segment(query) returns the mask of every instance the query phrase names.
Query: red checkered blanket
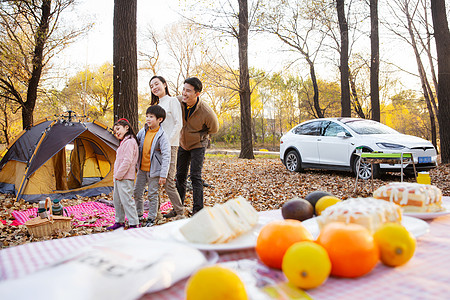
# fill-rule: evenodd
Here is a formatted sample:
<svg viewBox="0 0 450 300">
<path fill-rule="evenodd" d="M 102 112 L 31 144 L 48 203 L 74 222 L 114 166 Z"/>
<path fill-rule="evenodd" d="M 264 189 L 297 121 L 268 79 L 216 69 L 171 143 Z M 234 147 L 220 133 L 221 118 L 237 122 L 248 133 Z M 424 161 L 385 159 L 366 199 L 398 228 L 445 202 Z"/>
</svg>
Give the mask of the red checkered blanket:
<svg viewBox="0 0 450 300">
<path fill-rule="evenodd" d="M 114 223 L 115 212 L 114 208 L 103 203 L 95 202 L 87 202 L 77 205 L 64 207 L 69 216 L 73 216 L 72 224 L 75 226 L 84 226 L 95 227 L 108 226 Z M 12 214 L 19 225 L 24 224 L 24 223 L 37 215 L 37 208 L 33 208 L 23 211 L 13 211 Z M 166 211 L 171 208 L 171 202 L 165 202 L 160 207 L 161 211 Z M 146 217 L 148 213 L 144 212 L 144 217 Z"/>
</svg>

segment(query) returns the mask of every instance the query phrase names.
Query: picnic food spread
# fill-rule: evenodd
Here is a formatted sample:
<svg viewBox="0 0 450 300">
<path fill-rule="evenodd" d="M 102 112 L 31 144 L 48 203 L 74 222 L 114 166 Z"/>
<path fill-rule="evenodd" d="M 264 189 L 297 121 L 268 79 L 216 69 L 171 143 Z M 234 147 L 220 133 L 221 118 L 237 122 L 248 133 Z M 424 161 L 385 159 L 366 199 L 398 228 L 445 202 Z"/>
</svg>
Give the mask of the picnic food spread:
<svg viewBox="0 0 450 300">
<path fill-rule="evenodd" d="M 393 203 L 373 198 L 351 198 L 328 207 L 324 210 L 321 215 L 316 218 L 320 229 L 321 229 L 326 225 L 332 222 L 336 222 L 355 223 L 363 226 L 373 233 L 383 224 L 387 222 L 401 223 L 402 213 L 400 207 Z"/>
<path fill-rule="evenodd" d="M 442 203 L 442 193 L 440 189 L 433 185 L 403 182 L 393 182 L 379 188 L 373 192 L 373 198 L 381 199 L 395 203 L 402 207 L 404 212 L 438 212 L 443 210 Z"/>
<path fill-rule="evenodd" d="M 230 200 L 223 204 L 217 204 L 212 207 L 205 207 L 194 215 L 187 223 L 180 227 L 180 231 L 187 241 L 194 243 L 210 244 L 217 243 L 225 243 L 251 230 L 258 223 L 258 213 L 249 202 L 242 197 L 238 197 Z"/>
</svg>

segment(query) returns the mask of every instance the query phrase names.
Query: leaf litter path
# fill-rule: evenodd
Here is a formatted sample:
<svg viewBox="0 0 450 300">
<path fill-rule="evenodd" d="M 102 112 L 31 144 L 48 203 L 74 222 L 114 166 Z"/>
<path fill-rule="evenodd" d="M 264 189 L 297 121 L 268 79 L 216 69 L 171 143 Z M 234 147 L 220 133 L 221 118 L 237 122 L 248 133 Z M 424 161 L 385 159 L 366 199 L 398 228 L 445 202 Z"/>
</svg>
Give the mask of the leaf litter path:
<svg viewBox="0 0 450 300">
<path fill-rule="evenodd" d="M 274 209 L 279 209 L 287 201 L 295 197 L 303 198 L 311 192 L 318 190 L 327 191 L 342 199 L 353 197 L 366 197 L 371 196 L 370 183 L 359 184 L 359 190 L 357 194 L 353 194 L 355 177 L 349 172 L 342 172 L 319 170 L 307 170 L 301 173 L 292 173 L 286 170 L 279 159 L 260 158 L 253 160 L 239 159 L 235 157 L 207 157 L 204 164 L 203 177 L 207 186 L 204 187 L 204 195 L 205 205 L 211 206 L 217 203 L 222 203 L 229 199 L 241 195 L 250 200 L 255 208 L 259 211 Z M 59 233 L 52 237 L 38 238 L 30 237 L 25 226 L 11 226 L 0 224 L 0 247 L 4 248 L 36 241 L 97 233 L 106 231 L 104 226 L 83 227 L 77 227 L 68 233 Z M 12 211 L 17 210 L 25 210 L 38 206 L 22 202 L 14 202 L 10 196 L 0 194 L 0 218 L 7 224 L 14 222 Z M 432 183 L 438 186 L 446 196 L 450 196 L 450 164 L 440 166 L 430 172 Z M 101 199 L 112 200 L 112 195 L 103 195 L 96 197 L 61 200 L 64 207 Z M 374 180 L 374 189 L 391 181 L 400 181 L 399 173 L 386 174 L 383 178 Z M 186 207 L 192 210 L 192 193 L 188 191 L 185 202 Z M 162 192 L 162 202 L 168 201 L 167 195 Z M 413 182 L 415 178 L 406 178 L 405 181 Z M 158 224 L 166 223 L 168 220 L 161 220 Z"/>
<path fill-rule="evenodd" d="M 222 202 L 237 195 L 241 195 L 250 200 L 257 210 L 279 209 L 287 201 L 295 197 L 303 198 L 311 192 L 318 190 L 327 191 L 342 199 L 353 197 L 367 197 L 372 195 L 370 181 L 360 182 L 358 186 L 360 190 L 355 194 L 353 194 L 355 178 L 351 172 L 345 172 L 309 169 L 300 173 L 288 172 L 279 159 L 266 159 L 246 160 L 231 158 L 225 160 L 213 158 L 205 162 L 204 177 L 207 183 L 213 185 L 213 189 L 205 188 L 205 202 L 211 206 L 216 202 Z M 444 195 L 450 195 L 450 164 L 440 166 L 440 167 L 430 172 L 432 183 L 442 189 Z M 400 181 L 400 173 L 387 173 L 380 179 L 374 179 L 374 189 L 392 181 Z M 404 179 L 404 181 L 414 182 L 414 177 Z"/>
</svg>

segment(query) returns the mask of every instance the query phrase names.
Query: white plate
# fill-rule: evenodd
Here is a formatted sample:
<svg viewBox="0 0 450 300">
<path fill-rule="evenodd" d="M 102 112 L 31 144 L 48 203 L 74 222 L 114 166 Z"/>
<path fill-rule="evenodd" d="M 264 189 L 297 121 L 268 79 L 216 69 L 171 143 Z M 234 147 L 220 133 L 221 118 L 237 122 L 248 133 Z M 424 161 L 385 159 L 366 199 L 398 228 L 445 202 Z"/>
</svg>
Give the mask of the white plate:
<svg viewBox="0 0 450 300">
<path fill-rule="evenodd" d="M 413 217 L 403 216 L 402 221 L 402 225 L 412 234 L 416 237 L 416 238 L 429 232 L 429 224 L 423 220 L 419 219 Z M 302 222 L 304 226 L 308 229 L 315 238 L 319 235 L 320 231 L 315 217 Z"/>
<path fill-rule="evenodd" d="M 177 241 L 183 243 L 200 250 L 216 251 L 221 252 L 236 250 L 240 250 L 247 249 L 255 247 L 257 238 L 260 230 L 264 225 L 273 220 L 272 218 L 265 217 L 259 216 L 258 222 L 251 231 L 244 234 L 234 239 L 227 243 L 217 244 L 208 244 L 192 243 L 187 241 L 184 237 L 179 230 L 180 227 L 190 220 L 189 219 L 181 220 L 173 222 L 170 227 L 169 235 Z M 168 228 L 165 230 L 169 230 Z"/>
<path fill-rule="evenodd" d="M 444 202 L 443 202 L 442 206 L 444 207 L 444 211 L 436 212 L 427 212 L 429 213 L 424 212 L 420 213 L 420 212 L 415 213 L 409 212 L 404 212 L 403 215 L 417 218 L 425 220 L 434 218 L 450 214 L 450 202 L 446 202 L 448 201 Z"/>
</svg>

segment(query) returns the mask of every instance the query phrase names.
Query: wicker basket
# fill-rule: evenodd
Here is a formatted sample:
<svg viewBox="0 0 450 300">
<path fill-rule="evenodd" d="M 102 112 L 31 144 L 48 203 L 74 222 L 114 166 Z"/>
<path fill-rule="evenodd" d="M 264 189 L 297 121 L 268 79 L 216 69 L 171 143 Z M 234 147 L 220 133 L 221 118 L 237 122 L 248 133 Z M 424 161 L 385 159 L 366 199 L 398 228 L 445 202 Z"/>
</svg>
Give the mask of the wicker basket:
<svg viewBox="0 0 450 300">
<path fill-rule="evenodd" d="M 49 205 L 48 218 L 42 218 L 39 216 L 28 221 L 24 223 L 30 233 L 35 237 L 49 236 L 53 234 L 58 231 L 65 232 L 69 232 L 72 228 L 71 223 L 72 217 L 56 216 L 52 216 L 52 209 L 50 204 L 49 206 L 50 198 L 46 198 L 45 206 L 46 210 Z"/>
</svg>

